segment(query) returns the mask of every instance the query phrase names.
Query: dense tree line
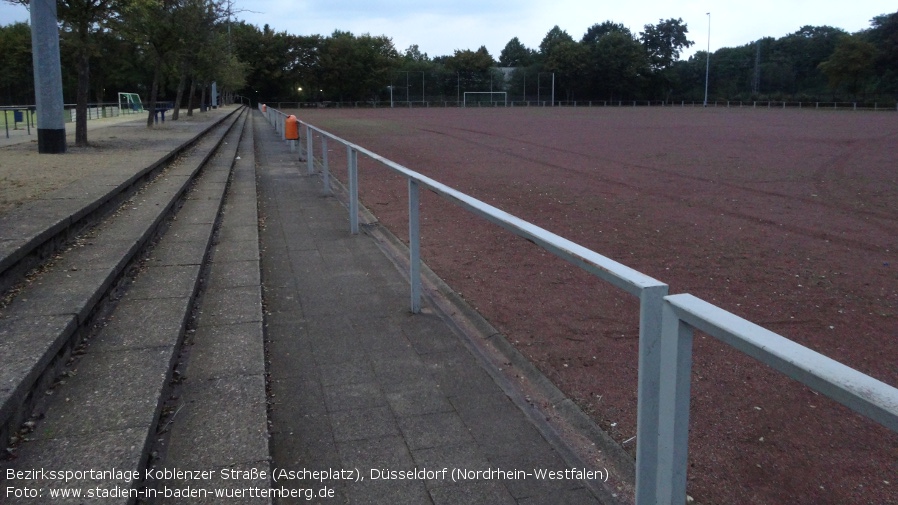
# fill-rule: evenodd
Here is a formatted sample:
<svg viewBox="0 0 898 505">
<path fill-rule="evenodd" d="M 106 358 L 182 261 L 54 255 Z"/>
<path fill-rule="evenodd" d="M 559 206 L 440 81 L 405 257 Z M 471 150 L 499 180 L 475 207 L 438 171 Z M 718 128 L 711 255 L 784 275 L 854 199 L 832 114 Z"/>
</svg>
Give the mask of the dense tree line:
<svg viewBox="0 0 898 505">
<path fill-rule="evenodd" d="M 898 12 L 874 17 L 870 28 L 854 34 L 829 26 L 805 26 L 793 33 L 778 39 L 766 38 L 735 48 L 723 48 L 710 55 L 710 91 L 713 99 L 726 100 L 743 100 L 762 99 L 810 101 L 867 100 L 882 99 L 894 101 L 898 96 Z M 699 100 L 703 93 L 704 75 L 707 53 L 700 51 L 686 61 L 679 61 L 674 66 L 674 78 L 682 97 Z"/>
<path fill-rule="evenodd" d="M 465 91 L 507 91 L 511 100 L 548 100 L 552 91 L 558 101 L 617 100 L 701 100 L 704 95 L 706 52 L 700 51 L 683 61 L 681 52 L 692 45 L 687 26 L 681 19 L 660 20 L 636 33 L 613 21 L 595 23 L 578 39 L 556 26 L 547 33 L 537 48 L 529 48 L 513 37 L 495 59 L 485 48 L 456 50 L 452 55 L 429 56 L 414 45 L 400 52 L 389 37 L 337 31 L 329 35 L 295 35 L 232 20 L 229 1 L 221 0 L 59 0 L 65 101 L 115 101 L 117 91 L 139 92 L 146 99 L 176 100 L 183 105 L 206 101 L 202 94 L 213 80 L 222 88 L 260 101 L 385 101 L 458 100 Z M 715 100 L 894 100 L 898 94 L 898 12 L 874 17 L 869 28 L 854 34 L 829 26 L 806 26 L 782 38 L 764 38 L 740 47 L 719 49 L 710 55 L 710 99 Z M 33 103 L 29 25 L 19 23 L 0 27 L 0 104 Z"/>
<path fill-rule="evenodd" d="M 511 100 L 549 100 L 553 83 L 556 101 L 621 100 L 703 100 L 707 52 L 700 51 L 684 61 L 679 55 L 694 43 L 688 38 L 688 26 L 680 19 L 669 19 L 646 25 L 640 33 L 633 33 L 622 24 L 609 21 L 592 25 L 578 40 L 557 26 L 550 29 L 537 48 L 528 48 L 515 36 L 495 59 L 486 48 L 456 50 L 453 54 L 431 57 L 413 45 L 400 53 L 387 37 L 336 32 L 329 36 L 297 36 L 241 23 L 238 54 L 250 61 L 247 94 L 271 101 L 390 101 L 390 94 L 396 101 L 456 101 L 466 91 L 507 91 Z M 740 47 L 719 49 L 710 55 L 710 100 L 785 100 L 824 101 L 878 99 L 893 102 L 898 96 L 898 12 L 874 17 L 869 29 L 853 34 L 828 26 L 806 26 L 779 39 L 765 38 Z"/>
</svg>

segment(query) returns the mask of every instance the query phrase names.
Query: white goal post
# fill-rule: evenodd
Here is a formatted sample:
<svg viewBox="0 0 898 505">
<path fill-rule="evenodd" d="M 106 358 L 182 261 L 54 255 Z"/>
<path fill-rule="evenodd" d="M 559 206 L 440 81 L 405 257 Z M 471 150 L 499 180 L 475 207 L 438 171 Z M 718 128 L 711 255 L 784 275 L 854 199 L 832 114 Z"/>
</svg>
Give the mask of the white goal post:
<svg viewBox="0 0 898 505">
<path fill-rule="evenodd" d="M 140 97 L 137 93 L 118 92 L 119 110 L 119 114 L 125 114 L 142 112 L 144 111 Z"/>
<path fill-rule="evenodd" d="M 502 105 L 507 107 L 507 92 L 464 92 L 463 103 L 463 107 L 466 107 L 468 102 L 468 95 L 489 95 L 488 101 L 491 105 L 501 103 Z M 501 95 L 500 100 L 496 100 L 492 97 L 496 95 Z M 481 100 L 476 100 L 471 103 L 478 103 L 483 101 Z"/>
</svg>

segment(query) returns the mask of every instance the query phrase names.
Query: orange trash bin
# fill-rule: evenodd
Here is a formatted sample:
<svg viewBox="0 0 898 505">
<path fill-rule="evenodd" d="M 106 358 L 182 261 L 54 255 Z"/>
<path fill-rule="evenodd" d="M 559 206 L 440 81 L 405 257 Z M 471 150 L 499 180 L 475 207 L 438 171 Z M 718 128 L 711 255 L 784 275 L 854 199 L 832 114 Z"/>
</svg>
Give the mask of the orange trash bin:
<svg viewBox="0 0 898 505">
<path fill-rule="evenodd" d="M 299 140 L 299 121 L 295 115 L 289 115 L 285 120 L 285 140 Z"/>
</svg>

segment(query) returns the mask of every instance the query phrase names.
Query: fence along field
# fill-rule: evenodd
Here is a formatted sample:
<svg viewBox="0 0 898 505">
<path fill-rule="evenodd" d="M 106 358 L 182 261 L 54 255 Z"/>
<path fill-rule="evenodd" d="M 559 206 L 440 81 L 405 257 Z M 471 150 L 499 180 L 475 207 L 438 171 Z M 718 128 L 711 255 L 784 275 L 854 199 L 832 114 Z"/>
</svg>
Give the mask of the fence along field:
<svg viewBox="0 0 898 505">
<path fill-rule="evenodd" d="M 786 111 L 634 109 L 609 110 L 301 111 L 300 118 L 363 146 L 377 146 L 375 152 L 670 284 L 672 293 L 689 292 L 891 384 L 898 383 L 894 335 L 898 297 L 895 266 L 898 200 L 893 143 L 898 127 L 890 115 Z M 690 448 L 689 490 L 700 502 L 881 503 L 894 501 L 898 436 L 699 333 L 695 340 Z M 422 245 L 424 260 L 497 326 L 552 379 L 622 443 L 635 435 L 636 307 L 592 278 L 423 192 Z M 361 161 L 362 200 L 399 236 L 406 235 L 405 186 L 384 170 Z M 340 167 L 340 149 L 334 149 L 331 166 Z"/>
</svg>

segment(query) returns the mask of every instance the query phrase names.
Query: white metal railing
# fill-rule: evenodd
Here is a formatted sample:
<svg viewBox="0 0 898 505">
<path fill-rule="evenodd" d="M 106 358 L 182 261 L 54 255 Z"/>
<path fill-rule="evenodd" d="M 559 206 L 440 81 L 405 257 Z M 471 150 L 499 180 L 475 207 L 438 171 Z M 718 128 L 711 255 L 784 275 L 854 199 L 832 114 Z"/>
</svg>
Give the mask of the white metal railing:
<svg viewBox="0 0 898 505">
<path fill-rule="evenodd" d="M 662 309 L 661 392 L 658 473 L 658 496 L 663 504 L 681 504 L 686 492 L 686 475 L 688 448 L 688 430 L 693 331 L 697 329 L 706 333 L 769 366 L 898 433 L 898 389 L 873 378 L 775 333 L 689 294 L 666 296 Z"/>
<path fill-rule="evenodd" d="M 537 226 L 305 122 L 299 121 L 306 129 L 306 158 L 308 174 L 315 174 L 313 132 L 321 137 L 321 164 L 325 190 L 329 192 L 328 138 L 343 144 L 347 150 L 350 233 L 358 234 L 358 154 L 379 162 L 407 180 L 409 196 L 410 307 L 417 314 L 421 308 L 419 190 L 423 186 L 474 214 L 534 243 L 542 248 L 640 299 L 636 472 L 636 505 L 681 505 L 685 503 L 692 348 L 692 335 L 694 328 L 703 331 L 898 433 L 898 389 L 866 375 L 689 294 L 668 295 L 668 285 Z M 263 112 L 283 138 L 286 114 L 268 107 Z"/>
</svg>

